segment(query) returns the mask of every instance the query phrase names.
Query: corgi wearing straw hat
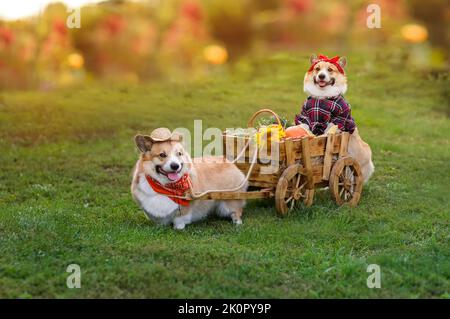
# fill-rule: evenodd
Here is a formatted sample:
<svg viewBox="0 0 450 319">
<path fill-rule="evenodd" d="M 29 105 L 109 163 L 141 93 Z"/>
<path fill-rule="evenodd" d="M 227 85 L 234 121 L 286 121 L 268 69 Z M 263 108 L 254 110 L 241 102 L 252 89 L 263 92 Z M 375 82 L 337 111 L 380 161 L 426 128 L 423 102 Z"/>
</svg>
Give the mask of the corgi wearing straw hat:
<svg viewBox="0 0 450 319">
<path fill-rule="evenodd" d="M 134 170 L 131 191 L 133 198 L 144 211 L 146 216 L 157 223 L 166 225 L 173 224 L 174 229 L 184 229 L 186 225 L 203 219 L 213 212 L 222 217 L 230 217 L 235 224 L 242 224 L 241 216 L 245 204 L 245 200 L 209 200 L 193 199 L 189 196 L 191 192 L 206 192 L 210 190 L 237 188 L 241 191 L 246 191 L 248 186 L 243 173 L 232 163 L 227 161 L 222 157 L 210 157 L 199 160 L 193 161 L 183 147 L 182 142 L 182 136 L 165 128 L 158 128 L 149 135 L 135 135 L 135 142 L 140 154 Z"/>
</svg>

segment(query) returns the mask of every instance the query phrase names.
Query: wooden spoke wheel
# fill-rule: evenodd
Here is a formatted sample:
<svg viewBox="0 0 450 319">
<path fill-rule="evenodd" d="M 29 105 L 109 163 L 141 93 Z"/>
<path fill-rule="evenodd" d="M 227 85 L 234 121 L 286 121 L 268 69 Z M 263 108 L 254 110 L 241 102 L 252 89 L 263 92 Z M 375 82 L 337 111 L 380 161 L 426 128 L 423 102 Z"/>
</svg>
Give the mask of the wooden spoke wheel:
<svg viewBox="0 0 450 319">
<path fill-rule="evenodd" d="M 347 203 L 352 207 L 357 205 L 360 199 L 363 183 L 362 175 L 359 163 L 353 157 L 345 157 L 338 160 L 334 165 L 331 171 L 329 185 L 332 196 L 339 206 L 340 205 Z"/>
<path fill-rule="evenodd" d="M 308 183 L 307 177 L 302 166 L 298 164 L 293 164 L 286 169 L 281 176 L 276 189 L 275 198 L 276 206 L 278 214 L 284 217 L 288 212 L 296 207 L 298 203 L 302 202 L 305 206 L 310 206 L 312 203 L 314 195 L 314 189 L 307 189 Z"/>
</svg>

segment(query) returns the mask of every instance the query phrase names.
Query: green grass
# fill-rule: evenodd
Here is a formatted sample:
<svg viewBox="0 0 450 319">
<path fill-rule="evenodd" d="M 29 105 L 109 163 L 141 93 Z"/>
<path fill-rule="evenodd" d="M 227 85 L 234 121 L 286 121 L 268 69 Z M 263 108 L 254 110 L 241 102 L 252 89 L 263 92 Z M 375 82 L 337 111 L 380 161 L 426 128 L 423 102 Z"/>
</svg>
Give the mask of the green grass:
<svg viewBox="0 0 450 319">
<path fill-rule="evenodd" d="M 137 132 L 149 132 L 157 126 L 193 128 L 193 119 L 202 119 L 205 127 L 212 126 L 221 128 L 243 126 L 254 111 L 264 106 L 270 106 L 285 117 L 292 118 L 304 100 L 301 85 L 306 60 L 289 55 L 278 55 L 261 60 L 240 63 L 230 75 L 226 73 L 191 83 L 166 83 L 141 86 L 96 86 L 50 92 L 2 92 L 0 99 L 0 297 L 16 298 L 39 297 L 77 298 L 84 297 L 231 297 L 235 298 L 252 297 L 353 297 L 358 298 L 387 297 L 449 297 L 450 289 L 449 201 L 450 171 L 448 100 L 449 78 L 432 79 L 425 74 L 406 70 L 397 72 L 380 62 L 376 68 L 361 58 L 350 56 L 348 97 L 362 136 L 372 145 L 376 173 L 365 188 L 358 208 L 337 207 L 327 191 L 318 191 L 312 208 L 301 208 L 283 219 L 277 218 L 272 201 L 250 201 L 244 213 L 244 225 L 235 228 L 229 220 L 214 218 L 189 226 L 183 232 L 157 226 L 148 221 L 130 197 L 131 171 L 137 156 L 132 136 Z M 72 263 L 80 264 L 82 272 L 82 289 L 66 288 L 66 266 Z M 382 289 L 368 289 L 366 267 L 373 263 L 380 265 L 382 273 Z"/>
</svg>

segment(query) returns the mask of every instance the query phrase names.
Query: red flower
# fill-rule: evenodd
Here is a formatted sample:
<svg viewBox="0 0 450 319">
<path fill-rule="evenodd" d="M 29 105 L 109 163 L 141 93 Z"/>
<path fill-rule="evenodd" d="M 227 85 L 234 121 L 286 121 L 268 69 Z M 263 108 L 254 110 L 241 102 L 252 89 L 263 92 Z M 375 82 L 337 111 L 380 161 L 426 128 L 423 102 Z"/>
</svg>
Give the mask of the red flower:
<svg viewBox="0 0 450 319">
<path fill-rule="evenodd" d="M 5 27 L 0 27 L 0 41 L 2 41 L 6 46 L 11 45 L 14 40 L 14 36 L 13 31 Z"/>
<path fill-rule="evenodd" d="M 310 0 L 288 0 L 288 4 L 291 9 L 296 13 L 301 13 L 307 11 L 310 7 Z"/>
<path fill-rule="evenodd" d="M 190 0 L 184 2 L 181 9 L 182 15 L 190 20 L 197 22 L 201 22 L 203 18 L 203 14 L 201 6 L 195 1 Z"/>
<path fill-rule="evenodd" d="M 116 34 L 121 32 L 125 27 L 125 21 L 122 16 L 118 15 L 113 15 L 109 16 L 104 20 L 103 25 L 107 30 L 110 34 Z"/>
<path fill-rule="evenodd" d="M 57 19 L 53 21 L 53 31 L 59 35 L 61 36 L 65 36 L 67 33 L 67 29 L 66 25 L 64 21 L 60 19 Z"/>
</svg>

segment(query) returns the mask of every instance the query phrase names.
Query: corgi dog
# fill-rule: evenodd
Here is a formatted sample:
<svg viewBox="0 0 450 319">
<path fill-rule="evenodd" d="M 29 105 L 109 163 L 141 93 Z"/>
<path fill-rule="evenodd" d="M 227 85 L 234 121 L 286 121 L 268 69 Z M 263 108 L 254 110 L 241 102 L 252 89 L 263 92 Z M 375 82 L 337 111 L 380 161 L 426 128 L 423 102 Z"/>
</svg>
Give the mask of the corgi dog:
<svg viewBox="0 0 450 319">
<path fill-rule="evenodd" d="M 308 94 L 308 98 L 304 103 L 300 114 L 295 117 L 295 123 L 300 126 L 316 135 L 326 134 L 329 132 L 345 131 L 350 133 L 348 148 L 349 155 L 355 158 L 360 164 L 364 180 L 366 183 L 375 170 L 372 160 L 372 154 L 370 146 L 361 139 L 355 122 L 352 116 L 350 104 L 344 99 L 344 95 L 347 91 L 347 78 L 344 69 L 347 65 L 347 58 L 337 56 L 332 58 L 322 55 L 311 55 L 310 60 L 310 66 L 304 77 L 304 91 Z"/>
<path fill-rule="evenodd" d="M 191 188 L 195 193 L 199 193 L 211 190 L 223 190 L 241 187 L 240 191 L 246 191 L 248 186 L 243 173 L 232 163 L 221 157 L 211 157 L 193 161 L 183 147 L 180 135 L 172 134 L 166 127 L 154 130 L 151 135 L 137 135 L 134 142 L 141 153 L 134 169 L 131 191 L 133 198 L 144 211 L 147 217 L 159 224 L 169 225 L 173 224 L 174 229 L 183 230 L 186 225 L 203 219 L 214 212 L 219 216 L 231 218 L 234 224 L 242 224 L 242 212 L 245 205 L 245 200 L 187 200 L 183 198 Z"/>
<path fill-rule="evenodd" d="M 347 78 L 343 69 L 347 66 L 347 61 L 346 57 L 335 57 L 331 59 L 325 56 L 321 55 L 318 57 L 315 55 L 311 55 L 310 60 L 310 67 L 304 78 L 304 90 L 308 95 L 320 98 L 330 98 L 345 94 L 347 90 Z"/>
</svg>

